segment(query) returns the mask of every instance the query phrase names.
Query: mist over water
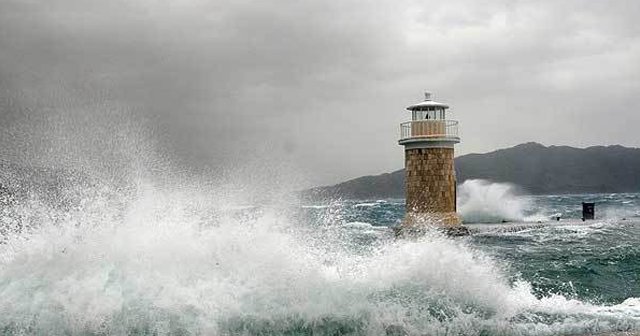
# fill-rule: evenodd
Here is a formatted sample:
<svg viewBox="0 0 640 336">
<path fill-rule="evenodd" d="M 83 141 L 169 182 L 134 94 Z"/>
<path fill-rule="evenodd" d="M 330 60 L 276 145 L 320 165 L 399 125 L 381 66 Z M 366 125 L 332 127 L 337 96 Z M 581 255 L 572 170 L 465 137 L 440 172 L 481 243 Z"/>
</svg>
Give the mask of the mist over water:
<svg viewBox="0 0 640 336">
<path fill-rule="evenodd" d="M 16 201 L 4 208 L 3 223 L 12 223 L 0 246 L 0 329 L 9 334 L 281 334 L 285 333 L 320 334 L 475 334 L 488 333 L 528 335 L 564 333 L 632 328 L 640 317 L 635 298 L 613 306 L 600 306 L 555 294 L 542 297 L 536 296 L 529 282 L 509 274 L 508 266 L 465 240 L 453 240 L 434 233 L 420 240 L 394 240 L 389 229 L 378 230 L 370 224 L 345 221 L 344 213 L 383 205 L 387 202 L 358 203 L 352 207 L 343 201 L 312 209 L 320 215 L 313 220 L 301 215 L 299 205 L 280 201 L 265 205 L 247 204 L 195 184 L 183 184 L 181 188 L 164 188 L 146 179 L 124 191 L 104 185 L 64 187 L 79 188 L 77 203 L 60 204 L 36 197 Z"/>
<path fill-rule="evenodd" d="M 473 180 L 467 180 L 458 187 L 458 194 L 459 212 L 462 218 L 465 223 L 497 223 L 505 221 L 512 222 L 516 221 L 525 222 L 545 221 L 548 219 L 543 215 L 536 213 L 533 204 L 531 200 L 516 193 L 516 186 L 508 183 L 494 183 L 485 180 L 475 179 Z"/>
</svg>

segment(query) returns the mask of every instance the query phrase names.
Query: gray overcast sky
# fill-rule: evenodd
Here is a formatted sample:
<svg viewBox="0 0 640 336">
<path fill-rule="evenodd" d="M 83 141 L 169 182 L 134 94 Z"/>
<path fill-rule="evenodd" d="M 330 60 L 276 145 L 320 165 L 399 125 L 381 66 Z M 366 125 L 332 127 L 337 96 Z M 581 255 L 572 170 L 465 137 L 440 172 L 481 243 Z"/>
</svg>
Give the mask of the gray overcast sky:
<svg viewBox="0 0 640 336">
<path fill-rule="evenodd" d="M 578 146 L 618 144 L 640 147 L 639 133 L 640 53 L 640 0 L 584 1 L 461 1 L 388 0 L 372 1 L 285 1 L 0 0 L 0 88 L 3 156 L 43 160 L 114 159 L 115 147 L 129 147 L 130 156 L 142 155 L 153 142 L 157 150 L 187 165 L 237 165 L 248 156 L 292 164 L 307 177 L 306 185 L 330 184 L 354 177 L 391 171 L 403 167 L 403 151 L 397 144 L 399 123 L 410 117 L 403 107 L 422 99 L 424 89 L 434 92 L 435 98 L 452 106 L 452 118 L 460 120 L 462 141 L 456 153 L 484 152 L 529 141 Z M 144 131 L 135 127 L 137 122 L 146 126 Z"/>
</svg>

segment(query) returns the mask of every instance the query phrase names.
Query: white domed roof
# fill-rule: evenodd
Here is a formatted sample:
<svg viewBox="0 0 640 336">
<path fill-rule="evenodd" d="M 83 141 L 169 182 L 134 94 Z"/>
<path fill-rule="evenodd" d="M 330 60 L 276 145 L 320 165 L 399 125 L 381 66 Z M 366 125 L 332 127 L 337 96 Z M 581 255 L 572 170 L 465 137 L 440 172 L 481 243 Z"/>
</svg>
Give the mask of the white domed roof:
<svg viewBox="0 0 640 336">
<path fill-rule="evenodd" d="M 422 102 L 408 106 L 406 109 L 409 110 L 422 110 L 427 108 L 428 107 L 438 107 L 446 109 L 450 107 L 449 106 L 445 104 L 434 101 L 431 98 L 431 93 L 429 92 L 425 92 L 425 100 Z"/>
</svg>

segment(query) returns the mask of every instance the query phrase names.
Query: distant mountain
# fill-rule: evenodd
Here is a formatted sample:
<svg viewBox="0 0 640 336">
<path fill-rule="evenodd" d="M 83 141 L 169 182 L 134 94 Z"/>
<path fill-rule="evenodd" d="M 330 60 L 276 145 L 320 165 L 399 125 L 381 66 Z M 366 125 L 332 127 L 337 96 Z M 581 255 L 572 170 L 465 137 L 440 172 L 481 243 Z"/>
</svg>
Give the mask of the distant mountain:
<svg viewBox="0 0 640 336">
<path fill-rule="evenodd" d="M 458 182 L 461 183 L 468 179 L 484 179 L 496 182 L 509 182 L 519 186 L 529 193 L 539 194 L 588 193 L 617 192 L 640 192 L 640 149 L 620 146 L 596 146 L 583 149 L 565 146 L 545 146 L 532 142 L 483 154 L 468 154 L 455 159 Z M 347 181 L 333 186 L 319 187 L 303 191 L 303 197 L 317 199 L 335 198 L 358 199 L 387 198 L 404 198 L 404 170 L 399 170 L 394 172 L 375 176 L 366 176 Z"/>
</svg>

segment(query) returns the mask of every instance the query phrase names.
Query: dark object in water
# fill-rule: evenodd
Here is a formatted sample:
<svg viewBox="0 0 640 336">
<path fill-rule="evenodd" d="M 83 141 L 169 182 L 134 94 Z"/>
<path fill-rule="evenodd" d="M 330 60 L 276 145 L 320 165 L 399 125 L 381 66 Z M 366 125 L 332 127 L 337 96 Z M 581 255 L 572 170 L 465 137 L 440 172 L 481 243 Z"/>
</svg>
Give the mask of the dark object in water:
<svg viewBox="0 0 640 336">
<path fill-rule="evenodd" d="M 595 203 L 591 202 L 583 202 L 582 205 L 582 217 L 583 221 L 586 220 L 593 220 L 595 217 Z"/>
</svg>

